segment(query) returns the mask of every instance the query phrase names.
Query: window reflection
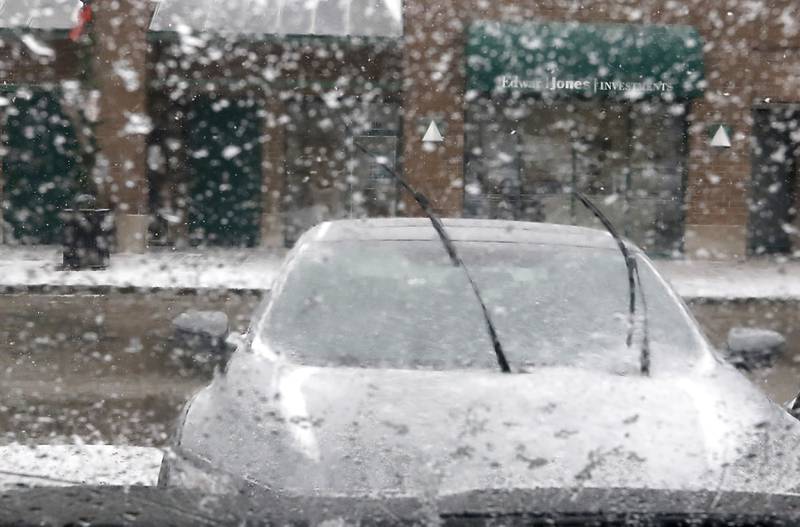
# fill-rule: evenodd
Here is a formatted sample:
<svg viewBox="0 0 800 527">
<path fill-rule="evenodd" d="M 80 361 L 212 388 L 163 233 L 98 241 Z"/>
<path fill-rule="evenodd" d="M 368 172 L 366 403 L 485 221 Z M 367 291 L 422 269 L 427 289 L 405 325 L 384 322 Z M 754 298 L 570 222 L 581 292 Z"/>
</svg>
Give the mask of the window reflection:
<svg viewBox="0 0 800 527">
<path fill-rule="evenodd" d="M 682 106 L 656 101 L 624 102 L 609 100 L 548 100 L 511 97 L 497 100 L 479 98 L 468 109 L 465 214 L 474 217 L 489 217 L 587 225 L 596 225 L 596 220 L 569 195 L 570 189 L 577 189 L 592 198 L 624 233 L 652 253 L 669 253 L 680 250 L 683 227 L 684 187 L 686 156 L 686 123 Z"/>
</svg>

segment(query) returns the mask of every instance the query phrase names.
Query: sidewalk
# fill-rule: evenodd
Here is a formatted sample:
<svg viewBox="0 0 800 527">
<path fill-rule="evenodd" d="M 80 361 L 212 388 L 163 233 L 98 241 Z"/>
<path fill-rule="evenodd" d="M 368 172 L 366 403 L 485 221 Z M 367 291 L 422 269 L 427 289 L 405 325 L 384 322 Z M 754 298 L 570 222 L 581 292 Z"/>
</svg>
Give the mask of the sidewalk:
<svg viewBox="0 0 800 527">
<path fill-rule="evenodd" d="M 169 249 L 152 249 L 144 254 L 112 254 L 110 267 L 105 270 L 62 271 L 58 269 L 62 258 L 60 247 L 13 247 L 0 245 L 0 292 L 19 292 L 50 288 L 67 291 L 102 291 L 106 289 L 183 290 L 195 291 L 206 290 L 260 290 L 269 289 L 286 251 L 268 251 L 256 249 L 191 249 L 176 251 Z"/>
<path fill-rule="evenodd" d="M 99 271 L 58 271 L 62 253 L 58 247 L 19 247 L 0 246 L 0 292 L 24 292 L 52 288 L 68 292 L 99 291 L 110 289 L 178 290 L 191 291 L 214 290 L 252 291 L 269 289 L 286 251 L 258 249 L 190 249 L 179 251 L 157 248 L 143 255 L 113 254 L 110 269 Z M 654 264 L 672 284 L 680 295 L 688 300 L 707 299 L 711 300 L 784 299 L 800 300 L 800 260 L 781 263 L 764 258 L 745 261 L 657 260 Z"/>
</svg>

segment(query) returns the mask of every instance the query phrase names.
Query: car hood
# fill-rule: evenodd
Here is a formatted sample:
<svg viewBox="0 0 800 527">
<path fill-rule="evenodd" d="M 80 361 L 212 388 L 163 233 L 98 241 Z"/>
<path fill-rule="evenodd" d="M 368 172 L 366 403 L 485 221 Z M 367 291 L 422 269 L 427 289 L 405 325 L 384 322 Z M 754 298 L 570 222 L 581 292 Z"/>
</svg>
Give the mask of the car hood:
<svg viewBox="0 0 800 527">
<path fill-rule="evenodd" d="M 656 377 L 623 376 L 571 368 L 543 368 L 527 374 L 506 374 L 482 371 L 426 371 L 307 367 L 252 356 L 232 362 L 226 375 L 219 377 L 193 400 L 183 426 L 180 448 L 206 461 L 223 473 L 278 489 L 312 495 L 357 495 L 376 492 L 403 495 L 437 495 L 483 489 L 591 487 L 746 490 L 768 492 L 793 490 L 797 485 L 798 424 L 736 372 L 724 366 L 693 375 Z"/>
</svg>

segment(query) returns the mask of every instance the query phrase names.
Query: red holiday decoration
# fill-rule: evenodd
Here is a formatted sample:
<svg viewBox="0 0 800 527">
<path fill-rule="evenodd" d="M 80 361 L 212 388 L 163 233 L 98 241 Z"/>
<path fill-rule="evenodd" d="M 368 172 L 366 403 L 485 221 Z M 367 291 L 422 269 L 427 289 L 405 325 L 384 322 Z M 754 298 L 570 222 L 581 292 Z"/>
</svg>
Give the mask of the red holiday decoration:
<svg viewBox="0 0 800 527">
<path fill-rule="evenodd" d="M 78 40 L 82 35 L 85 29 L 92 20 L 93 16 L 91 5 L 86 1 L 82 6 L 78 14 L 78 21 L 76 26 L 69 32 L 69 37 L 73 42 Z"/>
</svg>

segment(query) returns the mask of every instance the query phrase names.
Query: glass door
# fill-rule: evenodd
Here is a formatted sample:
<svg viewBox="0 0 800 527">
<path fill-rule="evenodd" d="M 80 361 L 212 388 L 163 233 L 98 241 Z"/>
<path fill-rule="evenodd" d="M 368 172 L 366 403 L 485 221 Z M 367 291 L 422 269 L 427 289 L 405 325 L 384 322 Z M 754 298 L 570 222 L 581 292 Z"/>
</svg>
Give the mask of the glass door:
<svg viewBox="0 0 800 527">
<path fill-rule="evenodd" d="M 286 174 L 282 205 L 285 243 L 291 246 L 304 231 L 323 221 L 352 217 L 392 216 L 396 213 L 398 191 L 396 183 L 382 165 L 394 171 L 398 171 L 399 125 L 399 104 L 388 102 L 366 102 L 354 97 L 348 98 L 349 105 L 339 101 L 333 102 L 311 97 L 301 97 L 286 106 L 290 119 L 286 129 Z"/>
</svg>

